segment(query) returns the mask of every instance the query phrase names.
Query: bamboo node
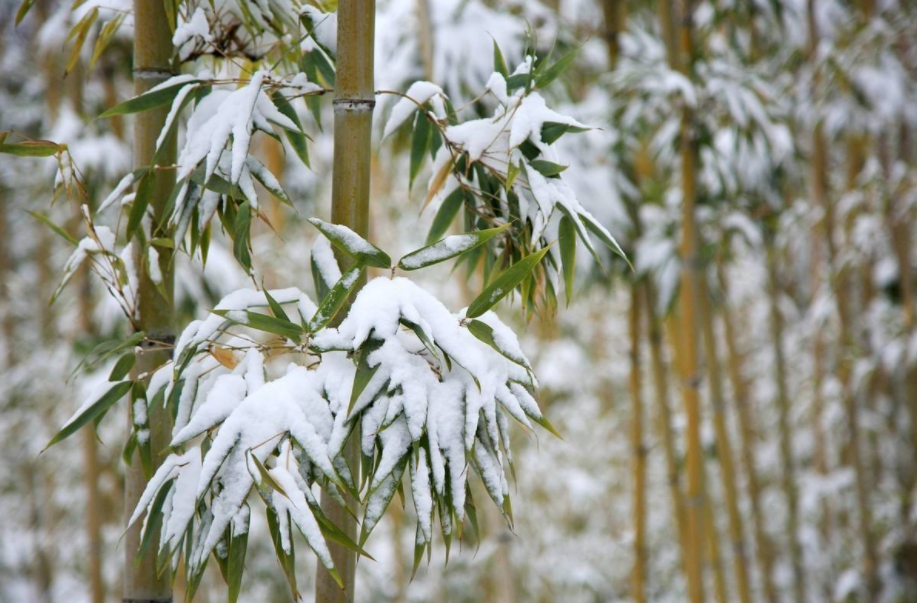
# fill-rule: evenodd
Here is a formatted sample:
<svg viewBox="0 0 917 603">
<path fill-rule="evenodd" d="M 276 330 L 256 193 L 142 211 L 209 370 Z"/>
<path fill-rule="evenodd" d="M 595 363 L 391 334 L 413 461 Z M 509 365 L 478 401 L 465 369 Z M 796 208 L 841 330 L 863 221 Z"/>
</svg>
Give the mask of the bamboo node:
<svg viewBox="0 0 917 603">
<path fill-rule="evenodd" d="M 342 98 L 333 100 L 333 106 L 336 114 L 339 111 L 343 112 L 366 113 L 372 113 L 376 102 L 374 99 L 347 99 Z"/>
</svg>

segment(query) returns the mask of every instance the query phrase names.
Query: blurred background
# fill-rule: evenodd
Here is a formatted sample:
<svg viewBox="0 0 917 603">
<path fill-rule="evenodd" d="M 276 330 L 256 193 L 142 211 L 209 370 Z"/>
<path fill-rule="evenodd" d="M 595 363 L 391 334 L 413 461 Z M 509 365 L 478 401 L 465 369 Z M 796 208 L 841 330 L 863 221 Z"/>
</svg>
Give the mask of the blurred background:
<svg viewBox="0 0 917 603">
<path fill-rule="evenodd" d="M 412 505 L 394 505 L 366 546 L 377 561 L 360 560 L 358 601 L 686 602 L 686 511 L 703 500 L 703 573 L 710 602 L 917 602 L 917 329 L 914 298 L 917 168 L 917 6 L 907 0 L 705 0 L 692 3 L 645 0 L 377 0 L 376 88 L 401 92 L 418 78 L 437 82 L 463 110 L 488 116 L 494 105 L 477 97 L 493 70 L 492 37 L 513 68 L 529 39 L 541 55 L 581 48 L 572 66 L 546 94 L 553 108 L 595 128 L 558 141 L 568 181 L 582 203 L 622 242 L 635 270 L 607 255 L 604 271 L 582 253 L 573 302 L 555 314 L 528 319 L 509 302 L 499 312 L 519 333 L 541 383 L 539 402 L 565 439 L 515 433 L 514 534 L 492 505 L 482 505 L 480 537 L 468 532 L 446 562 L 440 545 L 411 581 L 414 530 Z M 123 336 L 130 329 L 104 289 L 83 270 L 51 306 L 70 249 L 61 238 L 26 212 L 39 210 L 79 238 L 82 220 L 55 187 L 56 159 L 0 158 L 0 602 L 120 601 L 124 408 L 113 409 L 96 438 L 88 431 L 38 454 L 109 367 L 71 377 L 83 354 L 105 339 Z M 132 10 L 128 0 L 39 1 L 17 27 L 18 0 L 0 0 L 0 129 L 67 144 L 93 204 L 105 198 L 131 166 L 130 118 L 94 119 L 131 95 L 131 23 L 108 35 L 104 24 Z M 276 233 L 259 223 L 253 232 L 256 282 L 312 290 L 308 255 L 316 235 L 304 219 L 329 214 L 332 142 L 330 102 L 318 113 L 300 115 L 311 137 L 311 171 L 267 136 L 256 140 L 257 153 L 294 199 L 295 211 L 272 201 L 268 213 Z M 371 240 L 396 257 L 422 246 L 435 210 L 422 208 L 424 187 L 408 188 L 409 136 L 402 132 L 381 143 L 382 125 L 396 97 L 381 95 L 375 117 Z M 177 261 L 176 294 L 180 325 L 201 317 L 226 293 L 253 284 L 236 263 L 225 235 L 215 235 L 205 270 L 181 254 Z M 291 597 L 259 513 L 254 514 L 241 601 L 286 601 Z M 445 266 L 418 277 L 454 310 L 466 306 L 480 288 L 481 271 Z M 698 273 L 696 341 L 681 340 L 675 307 L 686 268 Z M 685 348 L 699 351 L 700 442 L 687 437 Z M 699 251 L 695 266 L 681 261 L 684 187 L 696 190 Z M 697 182 L 684 179 L 683 116 L 692 114 Z M 226 587 L 212 566 L 194 600 L 222 601 Z M 687 481 L 687 447 L 702 449 L 701 498 Z M 309 601 L 315 558 L 305 553 L 297 559 L 301 591 Z M 103 15 L 82 34 L 67 36 L 92 7 Z M 693 35 L 686 40 L 678 34 L 686 5 L 693 11 Z M 220 69 L 213 57 L 200 57 L 196 68 Z M 94 56 L 97 38 L 110 35 L 105 52 Z"/>
</svg>

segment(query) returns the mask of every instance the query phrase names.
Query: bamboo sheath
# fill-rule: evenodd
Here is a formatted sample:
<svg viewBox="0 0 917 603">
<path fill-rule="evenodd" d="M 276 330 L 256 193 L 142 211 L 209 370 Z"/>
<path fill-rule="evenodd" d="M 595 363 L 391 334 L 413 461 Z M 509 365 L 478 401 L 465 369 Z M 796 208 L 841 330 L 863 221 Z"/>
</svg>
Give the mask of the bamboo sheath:
<svg viewBox="0 0 917 603">
<path fill-rule="evenodd" d="M 367 236 L 369 224 L 372 113 L 375 104 L 373 62 L 375 0 L 341 0 L 338 7 L 338 42 L 334 115 L 334 142 L 331 219 L 333 223 L 345 225 L 361 236 Z M 315 596 L 317 603 L 341 603 L 354 601 L 356 555 L 341 545 L 329 543 L 333 561 L 344 583 L 343 592 L 323 568 L 317 568 Z M 356 541 L 356 522 L 350 514 L 329 496 L 322 494 L 322 509 L 331 521 Z M 344 456 L 356 477 L 359 467 L 359 436 L 354 433 L 345 447 Z M 342 254 L 337 254 L 342 270 L 348 269 L 354 261 Z M 345 494 L 345 503 L 356 513 L 356 501 Z M 344 316 L 346 308 L 337 315 Z"/>
<path fill-rule="evenodd" d="M 134 94 L 138 96 L 173 75 L 171 34 L 163 3 L 159 0 L 134 0 L 135 39 L 134 44 Z M 170 342 L 174 339 L 174 320 L 172 303 L 173 281 L 172 259 L 168 249 L 159 249 L 161 283 L 165 296 L 151 279 L 147 263 L 146 250 L 134 241 L 134 261 L 138 271 L 139 326 L 150 340 Z M 158 603 L 172 601 L 169 570 L 157 577 L 155 563 L 159 543 L 157 534 L 142 561 L 135 563 L 135 557 L 139 549 L 141 526 L 139 522 L 126 531 L 124 539 L 124 567 L 123 600 L 127 603 Z M 137 114 L 134 118 L 134 154 L 133 163 L 135 168 L 149 166 L 156 150 L 156 142 L 170 108 L 166 106 Z M 153 214 L 150 239 L 166 235 L 164 210 L 175 182 L 174 170 L 153 170 L 151 177 L 155 179 L 150 205 Z M 157 452 L 167 448 L 170 441 L 171 422 L 168 410 L 158 405 L 149 409 L 150 434 L 155 466 L 163 459 Z M 137 454 L 126 470 L 125 485 L 125 521 L 133 511 L 147 483 Z M 157 367 L 168 359 L 168 353 L 147 351 L 140 354 L 133 372 L 134 377 Z M 176 158 L 176 145 L 174 137 L 158 158 L 159 165 L 174 165 Z"/>
</svg>

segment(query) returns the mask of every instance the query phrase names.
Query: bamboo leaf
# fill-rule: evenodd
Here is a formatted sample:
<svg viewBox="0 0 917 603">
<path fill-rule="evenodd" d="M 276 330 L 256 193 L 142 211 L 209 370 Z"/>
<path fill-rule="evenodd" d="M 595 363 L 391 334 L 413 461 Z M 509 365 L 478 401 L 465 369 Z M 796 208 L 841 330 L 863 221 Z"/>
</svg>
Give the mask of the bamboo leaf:
<svg viewBox="0 0 917 603">
<path fill-rule="evenodd" d="M 548 246 L 518 261 L 505 271 L 488 286 L 471 304 L 466 313 L 466 318 L 475 318 L 482 315 L 504 297 L 512 291 L 527 277 L 542 259 L 551 247 Z"/>
<path fill-rule="evenodd" d="M 521 366 L 531 372 L 532 367 L 526 358 L 515 355 L 501 347 L 497 342 L 494 336 L 493 328 L 488 324 L 482 321 L 476 320 L 468 320 L 465 325 L 474 336 L 491 347 L 509 360 Z"/>
<path fill-rule="evenodd" d="M 249 202 L 245 201 L 239 206 L 233 226 L 233 247 L 234 255 L 239 263 L 245 268 L 247 273 L 251 273 L 252 264 L 249 248 L 249 236 L 251 220 L 251 215 Z"/>
<path fill-rule="evenodd" d="M 238 535 L 234 535 L 230 540 L 229 552 L 227 568 L 227 575 L 228 595 L 229 603 L 235 603 L 238 599 L 241 588 L 248 537 L 248 530 Z"/>
<path fill-rule="evenodd" d="M 572 298 L 575 274 L 576 240 L 576 233 L 574 223 L 566 216 L 562 216 L 559 226 L 559 242 L 565 288 L 566 301 L 568 306 Z"/>
<path fill-rule="evenodd" d="M 363 265 L 359 263 L 343 275 L 321 302 L 309 325 L 309 332 L 314 333 L 323 328 L 334 318 L 355 288 L 364 269 Z"/>
<path fill-rule="evenodd" d="M 100 57 L 110 44 L 115 34 L 120 27 L 125 17 L 125 13 L 118 13 L 113 20 L 108 21 L 102 29 L 96 41 L 89 67 L 91 70 L 93 68 Z"/>
<path fill-rule="evenodd" d="M 263 289 L 267 301 L 272 312 L 276 318 L 292 323 L 280 304 L 272 297 L 267 289 Z"/>
<path fill-rule="evenodd" d="M 148 517 L 145 523 L 140 545 L 134 560 L 134 565 L 139 566 L 150 546 L 155 535 L 159 533 L 162 520 L 162 508 L 167 497 L 173 486 L 173 482 L 171 479 L 167 485 L 163 485 L 159 490 L 148 512 Z"/>
<path fill-rule="evenodd" d="M 501 50 L 495 39 L 493 41 L 493 56 L 494 72 L 498 73 L 505 78 L 509 77 L 509 73 L 507 65 Z"/>
<path fill-rule="evenodd" d="M 379 347 L 379 343 L 372 339 L 369 339 L 360 350 L 359 358 L 353 382 L 352 390 L 347 413 L 348 419 L 357 401 L 381 365 L 379 364 L 373 367 L 369 367 L 368 360 L 369 355 Z"/>
<path fill-rule="evenodd" d="M 270 506 L 266 511 L 269 529 L 277 558 L 283 570 L 295 600 L 300 598 L 295 575 L 295 551 L 291 548 L 289 555 L 284 551 L 282 541 L 277 514 Z"/>
<path fill-rule="evenodd" d="M 97 400 L 88 406 L 78 415 L 72 418 L 49 442 L 44 449 L 46 449 L 55 444 L 65 439 L 77 431 L 83 426 L 100 415 L 104 413 L 113 405 L 125 396 L 131 389 L 132 385 L 132 381 L 124 381 L 114 385 L 109 389 Z"/>
<path fill-rule="evenodd" d="M 279 111 L 293 122 L 300 129 L 299 133 L 284 128 L 284 133 L 294 151 L 306 167 L 311 167 L 308 153 L 307 142 L 307 137 L 302 131 L 302 125 L 294 108 L 287 98 L 278 91 L 271 96 L 272 100 Z"/>
<path fill-rule="evenodd" d="M 617 242 L 607 229 L 595 220 L 594 217 L 586 213 L 581 213 L 580 217 L 588 230 L 594 234 L 608 249 L 617 254 L 625 260 L 633 272 L 634 270 L 632 264 Z"/>
<path fill-rule="evenodd" d="M 454 159 L 450 157 L 440 168 L 431 181 L 425 200 L 421 209 L 421 213 L 442 188 L 445 184 L 448 177 L 455 163 Z"/>
<path fill-rule="evenodd" d="M 568 168 L 568 166 L 562 165 L 545 160 L 539 159 L 535 159 L 530 161 L 529 160 L 529 165 L 546 177 L 550 178 L 557 176 Z"/>
<path fill-rule="evenodd" d="M 391 258 L 384 252 L 347 227 L 340 225 L 328 223 L 316 218 L 311 218 L 307 220 L 314 226 L 339 249 L 366 266 L 371 266 L 388 269 L 392 266 Z"/>
<path fill-rule="evenodd" d="M 49 217 L 41 213 L 27 210 L 28 214 L 49 228 L 73 246 L 77 246 L 79 244 L 77 240 L 68 233 L 61 227 L 53 222 Z"/>
<path fill-rule="evenodd" d="M 569 53 L 560 59 L 537 76 L 535 80 L 536 87 L 542 89 L 546 87 L 563 74 L 572 63 L 578 53 L 578 49 Z"/>
<path fill-rule="evenodd" d="M 179 83 L 159 88 L 128 100 L 113 107 L 102 113 L 98 118 L 106 118 L 118 115 L 129 114 L 146 111 L 167 105 L 171 105 L 175 97 L 182 88 L 190 84 L 198 83 L 202 80 L 192 79 L 185 79 Z"/>
<path fill-rule="evenodd" d="M 286 498 L 290 498 L 288 494 L 270 474 L 263 464 L 251 450 L 247 450 L 246 453 L 255 465 L 259 473 L 261 480 L 274 490 Z"/>
<path fill-rule="evenodd" d="M 300 326 L 287 319 L 267 315 L 256 312 L 245 310 L 236 311 L 226 310 L 212 310 L 211 312 L 237 324 L 260 331 L 282 336 L 290 339 L 298 343 L 301 339 L 303 332 Z M 243 312 L 245 315 L 245 322 L 239 319 L 237 312 Z"/>
<path fill-rule="evenodd" d="M 542 125 L 541 132 L 541 141 L 545 144 L 552 144 L 558 140 L 564 133 L 578 133 L 587 131 L 590 129 L 556 122 L 546 122 Z"/>
<path fill-rule="evenodd" d="M 0 153 L 13 155 L 23 157 L 48 157 L 56 155 L 66 149 L 65 145 L 58 144 L 51 141 L 43 140 L 32 140 L 19 143 L 4 143 L 0 144 Z"/>
<path fill-rule="evenodd" d="M 412 252 L 402 257 L 398 264 L 398 268 L 407 271 L 415 270 L 437 264 L 472 250 L 484 244 L 495 236 L 505 231 L 511 225 L 507 223 L 499 227 L 471 232 L 464 234 L 447 237 L 433 244 Z"/>
<path fill-rule="evenodd" d="M 36 0 L 24 0 L 20 6 L 17 12 L 15 19 L 15 25 L 18 26 L 28 13 L 34 4 Z"/>
<path fill-rule="evenodd" d="M 73 28 L 67 38 L 68 41 L 75 36 L 74 46 L 73 47 L 65 69 L 65 73 L 69 73 L 75 66 L 79 60 L 81 51 L 91 27 L 94 23 L 98 16 L 98 7 L 93 7 L 93 9 L 83 16 L 77 24 Z"/>
<path fill-rule="evenodd" d="M 412 142 L 410 158 L 409 185 L 409 189 L 413 187 L 413 183 L 423 164 L 426 154 L 431 142 L 432 126 L 426 115 L 426 111 L 418 111 L 415 121 L 415 126 L 412 135 Z"/>
<path fill-rule="evenodd" d="M 450 225 L 454 220 L 464 201 L 464 191 L 459 186 L 450 193 L 442 203 L 432 223 L 426 242 L 428 245 L 443 238 Z"/>
<path fill-rule="evenodd" d="M 108 380 L 112 382 L 121 381 L 125 378 L 133 367 L 136 361 L 136 355 L 132 352 L 130 352 L 121 356 L 113 368 L 109 376 Z"/>
<path fill-rule="evenodd" d="M 136 194 L 132 203 L 127 225 L 126 230 L 127 239 L 130 241 L 142 223 L 143 218 L 152 198 L 155 187 L 155 177 L 154 172 L 145 172 L 138 185 Z"/>
</svg>

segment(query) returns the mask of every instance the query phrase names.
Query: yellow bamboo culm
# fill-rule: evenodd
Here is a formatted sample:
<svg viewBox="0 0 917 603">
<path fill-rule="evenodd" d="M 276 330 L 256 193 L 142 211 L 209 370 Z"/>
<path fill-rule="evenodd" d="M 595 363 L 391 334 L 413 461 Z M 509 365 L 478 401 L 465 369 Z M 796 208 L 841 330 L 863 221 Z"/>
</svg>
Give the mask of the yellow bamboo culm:
<svg viewBox="0 0 917 603">
<path fill-rule="evenodd" d="M 642 391 L 641 358 L 641 287 L 635 284 L 631 290 L 631 304 L 629 316 L 630 358 L 629 384 L 631 400 L 631 441 L 634 488 L 633 496 L 634 530 L 634 564 L 632 572 L 633 599 L 637 603 L 645 603 L 646 599 L 647 544 L 646 531 L 646 462 L 647 450 L 643 440 L 643 423 L 644 405 Z"/>
<path fill-rule="evenodd" d="M 686 510 L 686 564 L 689 598 L 692 603 L 704 603 L 703 561 L 704 557 L 705 495 L 701 426 L 702 422 L 699 389 L 701 378 L 698 361 L 698 323 L 697 319 L 698 273 L 697 240 L 695 208 L 696 202 L 697 143 L 694 137 L 692 109 L 684 104 L 680 135 L 682 182 L 682 226 L 680 256 L 683 264 L 678 302 L 679 328 L 676 353 L 680 358 L 680 383 L 686 419 L 686 451 L 687 485 L 685 500 Z M 692 77 L 694 52 L 692 30 L 693 0 L 684 0 L 678 21 L 679 60 L 677 67 L 687 77 Z"/>
<path fill-rule="evenodd" d="M 172 63 L 172 36 L 163 2 L 159 0 L 134 0 L 134 92 L 137 97 L 174 75 Z M 172 301 L 173 283 L 173 264 L 170 249 L 159 248 L 160 287 L 152 281 L 146 259 L 146 250 L 135 240 L 133 252 L 138 274 L 138 326 L 151 340 L 170 341 L 174 338 L 174 321 Z M 139 522 L 128 529 L 124 538 L 124 571 L 123 596 L 125 601 L 168 602 L 172 600 L 170 573 L 167 569 L 158 576 L 155 567 L 159 541 L 157 534 L 140 563 L 135 563 L 142 527 Z M 156 151 L 156 142 L 171 108 L 167 105 L 160 108 L 139 113 L 133 118 L 134 158 L 134 168 L 149 167 Z M 175 183 L 175 171 L 168 170 L 153 170 L 150 176 L 154 181 L 150 204 L 152 216 L 150 239 L 167 236 L 166 228 L 167 216 L 163 215 Z M 154 455 L 154 468 L 164 457 L 157 452 L 167 449 L 170 443 L 171 421 L 169 411 L 160 404 L 149 408 L 150 441 Z M 139 459 L 136 454 L 126 470 L 125 487 L 125 520 L 130 516 L 146 486 L 146 480 Z M 134 378 L 159 366 L 170 357 L 163 351 L 145 351 L 140 353 L 132 374 Z M 176 145 L 175 137 L 160 151 L 158 165 L 171 166 L 176 162 Z"/>
<path fill-rule="evenodd" d="M 669 390 L 668 373 L 663 353 L 663 337 L 661 323 L 655 312 L 654 292 L 649 282 L 643 282 L 643 297 L 649 324 L 650 357 L 655 403 L 657 408 L 656 425 L 659 439 L 663 445 L 666 468 L 667 483 L 672 504 L 673 524 L 677 531 L 681 556 L 681 567 L 685 568 L 686 548 L 686 522 L 679 457 L 672 429 L 672 413 L 669 404 Z"/>
<path fill-rule="evenodd" d="M 712 403 L 714 428 L 717 445 L 717 452 L 729 523 L 729 533 L 731 542 L 735 581 L 740 603 L 751 603 L 751 594 L 747 568 L 747 555 L 742 517 L 740 512 L 733 456 L 726 415 L 726 403 L 723 386 L 709 292 L 705 280 L 701 278 L 700 283 L 701 294 L 700 305 L 707 372 L 709 379 L 710 398 Z"/>
<path fill-rule="evenodd" d="M 375 103 L 373 61 L 375 14 L 375 0 L 341 0 L 338 6 L 337 55 L 334 106 L 334 141 L 331 222 L 346 226 L 363 237 L 368 236 L 371 163 L 372 116 Z M 315 599 L 317 603 L 352 603 L 354 599 L 356 556 L 346 547 L 333 543 L 329 544 L 333 560 L 344 584 L 342 591 L 330 574 L 321 567 L 316 570 Z M 331 497 L 323 494 L 321 498 L 322 509 L 330 521 L 341 528 L 351 539 L 356 540 L 356 525 L 357 501 L 345 493 L 345 502 L 351 511 L 346 510 Z M 345 446 L 343 454 L 358 484 L 359 458 L 359 434 L 356 430 Z M 342 270 L 350 268 L 355 260 L 343 254 L 337 254 Z M 346 316 L 346 307 L 339 312 L 338 317 Z"/>
<path fill-rule="evenodd" d="M 754 531 L 756 557 L 761 577 L 762 589 L 766 603 L 778 603 L 777 589 L 773 579 L 773 557 L 772 544 L 765 528 L 762 508 L 760 479 L 755 458 L 755 444 L 757 439 L 751 405 L 741 367 L 742 362 L 736 339 L 735 327 L 728 303 L 724 303 L 722 315 L 727 353 L 727 364 L 739 423 L 742 462 L 746 479 Z M 728 300 L 727 281 L 722 265 L 719 265 L 719 280 L 724 300 Z"/>
</svg>

